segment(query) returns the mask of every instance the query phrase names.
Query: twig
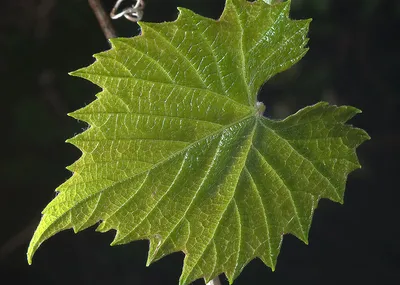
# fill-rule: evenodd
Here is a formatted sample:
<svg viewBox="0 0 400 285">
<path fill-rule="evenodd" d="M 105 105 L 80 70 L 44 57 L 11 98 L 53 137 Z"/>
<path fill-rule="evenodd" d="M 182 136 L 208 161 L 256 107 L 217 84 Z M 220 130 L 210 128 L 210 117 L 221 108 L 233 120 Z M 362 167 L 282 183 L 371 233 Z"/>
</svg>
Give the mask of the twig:
<svg viewBox="0 0 400 285">
<path fill-rule="evenodd" d="M 106 38 L 107 39 L 118 37 L 117 36 L 112 24 L 109 16 L 105 11 L 100 1 L 101 0 L 88 0 L 89 4 L 94 12 L 95 15 Z"/>
<path fill-rule="evenodd" d="M 216 277 L 212 280 L 207 283 L 206 285 L 221 285 L 221 283 L 219 278 L 218 276 Z"/>
</svg>

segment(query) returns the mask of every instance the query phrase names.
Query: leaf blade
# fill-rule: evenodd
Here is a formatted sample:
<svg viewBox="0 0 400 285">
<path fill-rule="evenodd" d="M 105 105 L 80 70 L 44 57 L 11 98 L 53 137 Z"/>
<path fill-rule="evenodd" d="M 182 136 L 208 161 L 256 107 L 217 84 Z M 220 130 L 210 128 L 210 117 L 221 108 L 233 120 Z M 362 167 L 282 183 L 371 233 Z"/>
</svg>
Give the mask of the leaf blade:
<svg viewBox="0 0 400 285">
<path fill-rule="evenodd" d="M 365 132 L 344 124 L 360 110 L 350 107 L 337 107 L 322 103 L 307 107 L 281 121 L 275 121 L 259 116 L 261 108 L 256 101 L 257 91 L 266 80 L 297 62 L 306 52 L 308 20 L 294 21 L 288 18 L 290 2 L 270 6 L 261 1 L 228 0 L 222 16 L 218 21 L 205 18 L 183 8 L 176 22 L 159 24 L 141 23 L 143 35 L 130 39 L 113 39 L 111 50 L 96 55 L 95 63 L 71 74 L 91 81 L 104 89 L 91 104 L 71 114 L 74 118 L 86 121 L 91 128 L 68 141 L 82 150 L 82 157 L 69 168 L 75 174 L 58 188 L 58 196 L 44 209 L 42 219 L 28 248 L 28 263 L 42 242 L 61 230 L 72 228 L 77 232 L 100 222 L 97 230 L 103 232 L 113 229 L 117 232 L 112 245 L 143 239 L 151 240 L 147 265 L 172 252 L 184 251 L 185 259 L 180 284 L 186 284 L 202 277 L 207 281 L 224 272 L 231 283 L 250 260 L 258 257 L 274 270 L 284 234 L 291 233 L 307 243 L 313 212 L 321 198 L 342 202 L 347 175 L 360 166 L 354 149 L 369 137 Z"/>
</svg>

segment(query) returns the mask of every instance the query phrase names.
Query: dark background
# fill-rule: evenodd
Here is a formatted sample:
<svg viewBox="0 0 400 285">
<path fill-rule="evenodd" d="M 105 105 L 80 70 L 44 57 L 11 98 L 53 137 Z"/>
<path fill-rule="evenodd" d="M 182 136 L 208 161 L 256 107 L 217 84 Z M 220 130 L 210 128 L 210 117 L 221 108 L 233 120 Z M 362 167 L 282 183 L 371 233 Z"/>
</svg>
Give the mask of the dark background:
<svg viewBox="0 0 400 285">
<path fill-rule="evenodd" d="M 181 252 L 171 255 L 146 268 L 147 241 L 134 242 L 125 246 L 109 247 L 114 233 L 98 234 L 91 228 L 76 235 L 69 231 L 62 232 L 49 240 L 37 252 L 32 266 L 28 266 L 26 260 L 27 244 L 40 218 L 40 212 L 54 196 L 54 189 L 71 175 L 64 167 L 79 159 L 80 153 L 75 147 L 64 143 L 66 139 L 82 131 L 86 126 L 66 116 L 66 114 L 91 102 L 99 89 L 86 81 L 68 76 L 68 72 L 93 63 L 92 54 L 110 48 L 86 0 L 12 0 L 0 2 L 0 35 L 1 140 L 0 251 L 0 283 L 5 284 L 178 284 L 183 258 Z M 260 98 L 267 105 L 267 117 L 281 118 L 305 106 L 323 100 L 338 104 L 349 104 L 362 109 L 364 113 L 351 120 L 353 124 L 366 130 L 372 138 L 357 150 L 363 167 L 349 176 L 344 206 L 323 199 L 315 214 L 308 247 L 292 236 L 285 237 L 275 273 L 257 260 L 250 262 L 234 284 L 400 284 L 399 205 L 399 172 L 400 134 L 397 119 L 399 109 L 399 71 L 400 1 L 368 0 L 292 0 L 292 18 L 313 18 L 310 33 L 309 53 L 296 66 L 272 79 L 262 90 Z M 187 7 L 203 15 L 218 18 L 223 8 L 224 0 L 147 0 L 144 20 L 160 22 L 175 19 L 177 14 L 176 5 Z M 137 25 L 122 19 L 114 23 L 119 36 L 133 36 L 139 32 Z M 103 1 L 109 11 L 115 2 Z"/>
</svg>

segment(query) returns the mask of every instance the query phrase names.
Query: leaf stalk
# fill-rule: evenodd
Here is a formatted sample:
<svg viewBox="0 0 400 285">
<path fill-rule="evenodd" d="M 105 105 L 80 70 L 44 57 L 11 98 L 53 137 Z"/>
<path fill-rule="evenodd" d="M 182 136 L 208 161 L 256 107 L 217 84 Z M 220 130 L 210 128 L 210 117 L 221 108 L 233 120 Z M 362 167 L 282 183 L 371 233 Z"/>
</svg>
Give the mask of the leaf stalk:
<svg viewBox="0 0 400 285">
<path fill-rule="evenodd" d="M 216 277 L 207 283 L 206 285 L 221 285 L 221 283 L 219 278 L 218 276 Z"/>
</svg>

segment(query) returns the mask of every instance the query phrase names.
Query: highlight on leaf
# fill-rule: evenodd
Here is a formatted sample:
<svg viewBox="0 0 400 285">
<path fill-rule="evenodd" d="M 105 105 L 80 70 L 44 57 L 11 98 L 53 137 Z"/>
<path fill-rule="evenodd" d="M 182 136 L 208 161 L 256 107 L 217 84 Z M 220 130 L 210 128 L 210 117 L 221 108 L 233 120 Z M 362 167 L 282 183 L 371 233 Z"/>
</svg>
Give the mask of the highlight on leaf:
<svg viewBox="0 0 400 285">
<path fill-rule="evenodd" d="M 58 194 L 43 211 L 43 216 L 28 249 L 29 264 L 40 244 L 56 233 L 72 228 L 76 233 L 100 222 L 97 231 L 117 230 L 112 246 L 146 238 L 150 241 L 147 265 L 177 250 L 186 253 L 179 285 L 184 285 L 202 277 L 207 282 L 223 272 L 232 283 L 251 259 L 259 258 L 274 271 L 284 234 L 290 233 L 307 243 L 312 217 L 319 200 L 324 197 L 342 203 L 347 176 L 352 171 L 360 167 L 355 150 L 369 136 L 363 131 L 345 123 L 360 110 L 349 106 L 336 107 L 322 102 L 305 108 L 283 120 L 275 121 L 262 116 L 264 106 L 256 100 L 258 90 L 269 78 L 293 65 L 305 55 L 309 20 L 291 20 L 289 16 L 290 2 L 269 5 L 264 1 L 228 0 L 220 20 L 208 19 L 181 7 L 177 21 L 159 24 L 141 22 L 142 36 L 112 39 L 112 49 L 95 55 L 96 62 L 71 74 L 89 80 L 102 88 L 95 101 L 70 115 L 89 124 L 91 128 L 67 141 L 82 150 L 82 157 L 69 167 L 74 175 L 57 189 Z"/>
</svg>

